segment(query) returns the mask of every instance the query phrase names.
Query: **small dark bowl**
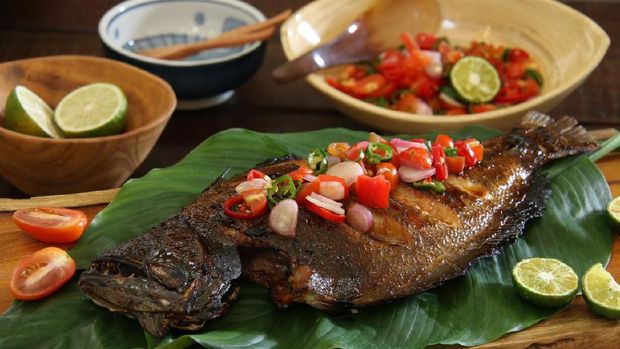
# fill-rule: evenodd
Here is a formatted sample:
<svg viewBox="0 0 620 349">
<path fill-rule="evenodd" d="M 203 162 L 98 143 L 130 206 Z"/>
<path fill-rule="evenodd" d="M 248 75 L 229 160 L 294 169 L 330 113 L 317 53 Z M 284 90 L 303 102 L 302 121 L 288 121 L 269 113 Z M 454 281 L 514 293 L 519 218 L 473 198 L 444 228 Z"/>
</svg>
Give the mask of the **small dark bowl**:
<svg viewBox="0 0 620 349">
<path fill-rule="evenodd" d="M 216 36 L 220 33 L 242 25 L 266 20 L 262 13 L 247 3 L 236 0 L 182 0 L 178 1 L 158 0 L 131 0 L 119 4 L 108 11 L 99 22 L 99 34 L 106 53 L 109 57 L 126 62 L 158 75 L 171 85 L 179 100 L 179 109 L 191 109 L 211 106 L 224 102 L 233 94 L 233 90 L 253 76 L 260 66 L 264 58 L 267 42 L 257 42 L 238 47 L 207 50 L 179 61 L 155 59 L 139 55 L 136 51 L 173 44 L 193 42 Z"/>
</svg>

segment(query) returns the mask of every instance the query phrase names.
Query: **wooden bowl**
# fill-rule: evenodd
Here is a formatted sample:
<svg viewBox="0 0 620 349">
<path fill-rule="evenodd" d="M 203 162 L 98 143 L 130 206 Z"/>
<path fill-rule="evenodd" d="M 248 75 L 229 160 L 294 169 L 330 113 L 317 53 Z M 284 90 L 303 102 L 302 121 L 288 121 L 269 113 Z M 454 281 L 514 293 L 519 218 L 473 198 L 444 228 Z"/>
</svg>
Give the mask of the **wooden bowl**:
<svg viewBox="0 0 620 349">
<path fill-rule="evenodd" d="M 448 37 L 453 43 L 466 44 L 473 40 L 524 48 L 529 51 L 534 60 L 539 63 L 545 83 L 539 96 L 521 104 L 498 110 L 479 114 L 455 116 L 427 116 L 397 111 L 376 106 L 354 98 L 331 87 L 326 83 L 322 74 L 311 74 L 305 80 L 332 102 L 335 107 L 350 117 L 378 129 L 401 133 L 414 133 L 432 130 L 458 130 L 467 125 L 476 124 L 507 130 L 515 126 L 528 110 L 549 111 L 576 89 L 601 61 L 611 41 L 602 28 L 586 16 L 562 3 L 549 0 L 500 1 L 496 0 L 438 0 L 442 20 L 436 34 Z M 333 38 L 346 28 L 347 24 L 371 6 L 377 0 L 343 0 L 336 2 L 329 0 L 317 0 L 304 7 L 289 18 L 281 28 L 281 40 L 286 56 L 290 60 Z"/>
<path fill-rule="evenodd" d="M 18 84 L 28 87 L 44 99 L 51 107 L 55 107 L 63 97 L 75 88 L 94 82 L 109 82 L 117 85 L 125 92 L 128 102 L 127 124 L 124 133 L 112 136 L 75 139 L 56 139 L 36 137 L 22 134 L 0 127 L 0 175 L 25 193 L 32 195 L 44 195 L 70 193 L 119 187 L 145 159 L 165 127 L 176 105 L 176 98 L 170 86 L 160 78 L 127 64 L 108 59 L 84 56 L 53 56 L 7 62 L 0 64 L 0 122 L 4 114 L 4 104 L 11 90 Z"/>
</svg>

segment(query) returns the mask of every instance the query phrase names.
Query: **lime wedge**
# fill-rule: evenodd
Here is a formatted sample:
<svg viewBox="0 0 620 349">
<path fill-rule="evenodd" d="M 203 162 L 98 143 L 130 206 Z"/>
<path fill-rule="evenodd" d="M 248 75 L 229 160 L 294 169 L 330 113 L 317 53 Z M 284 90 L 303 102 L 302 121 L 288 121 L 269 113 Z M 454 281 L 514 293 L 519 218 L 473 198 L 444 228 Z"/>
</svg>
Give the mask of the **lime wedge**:
<svg viewBox="0 0 620 349">
<path fill-rule="evenodd" d="M 611 274 L 604 269 L 600 262 L 589 269 L 584 276 L 582 281 L 584 298 L 592 311 L 602 316 L 612 319 L 620 319 L 620 286 L 613 278 Z"/>
<path fill-rule="evenodd" d="M 118 87 L 112 84 L 104 83 L 95 83 L 78 88 L 63 98 L 57 107 L 54 116 L 54 120 L 66 137 L 91 137 L 102 136 L 120 133 L 123 129 L 125 124 L 125 118 L 127 111 L 127 100 L 122 90 Z"/>
<path fill-rule="evenodd" d="M 529 258 L 521 261 L 515 265 L 512 271 L 513 280 L 521 297 L 536 305 L 546 307 L 552 307 L 561 306 L 569 303 L 577 293 L 578 287 L 578 277 L 572 269 L 567 265 L 555 259 L 539 258 Z"/>
<path fill-rule="evenodd" d="M 620 196 L 619 196 L 610 201 L 607 207 L 607 211 L 610 218 L 615 224 L 620 226 Z"/>
<path fill-rule="evenodd" d="M 33 92 L 26 87 L 18 85 L 11 92 L 6 102 L 5 115 L 3 126 L 8 129 L 21 133 L 36 136 L 58 138 L 63 137 L 53 122 L 53 112 L 49 105 Z"/>
<path fill-rule="evenodd" d="M 474 103 L 485 103 L 491 101 L 497 94 L 501 87 L 501 80 L 495 68 L 486 60 L 482 58 L 473 56 L 468 56 L 461 59 L 455 64 L 450 73 L 451 82 L 453 87 L 464 100 Z"/>
</svg>

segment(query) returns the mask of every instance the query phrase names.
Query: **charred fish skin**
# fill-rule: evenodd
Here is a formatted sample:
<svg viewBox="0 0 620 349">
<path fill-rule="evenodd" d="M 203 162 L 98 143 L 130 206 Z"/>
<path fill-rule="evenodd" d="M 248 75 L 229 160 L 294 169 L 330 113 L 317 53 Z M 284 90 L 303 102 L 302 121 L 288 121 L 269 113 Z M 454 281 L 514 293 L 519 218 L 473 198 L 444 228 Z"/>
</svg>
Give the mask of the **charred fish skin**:
<svg viewBox="0 0 620 349">
<path fill-rule="evenodd" d="M 78 283 L 83 292 L 97 304 L 113 311 L 137 318 L 144 329 L 152 335 L 161 338 L 172 328 L 195 330 L 201 328 L 206 320 L 221 316 L 236 297 L 239 288 L 233 282 L 240 276 L 241 270 L 240 258 L 235 245 L 224 236 L 212 234 L 208 231 L 196 231 L 180 218 L 175 216 L 155 227 L 150 231 L 104 254 L 93 262 L 89 270 L 82 273 Z"/>
<path fill-rule="evenodd" d="M 241 251 L 244 276 L 270 289 L 276 304 L 284 308 L 293 302 L 303 302 L 324 310 L 338 310 L 349 307 L 363 307 L 390 301 L 427 290 L 463 274 L 477 259 L 497 252 L 504 244 L 514 241 L 522 232 L 527 221 L 542 215 L 549 193 L 548 180 L 535 172 L 549 160 L 594 149 L 598 146 L 574 119 L 565 117 L 556 121 L 541 113 L 530 113 L 524 119 L 520 127 L 511 133 L 485 142 L 485 161 L 459 176 L 450 176 L 445 183 L 447 190 L 445 196 L 418 190 L 402 183 L 392 194 L 389 209 L 373 209 L 374 227 L 368 234 L 361 234 L 345 224 L 334 224 L 302 209 L 299 217 L 296 237 L 292 239 L 280 236 L 269 229 L 264 218 L 253 220 L 228 220 L 220 214 L 223 201 L 233 193 L 236 185 L 244 180 L 241 176 L 218 183 L 179 213 L 193 225 L 205 225 L 231 238 Z M 302 162 L 286 161 L 259 169 L 268 175 L 274 176 L 296 169 Z"/>
</svg>

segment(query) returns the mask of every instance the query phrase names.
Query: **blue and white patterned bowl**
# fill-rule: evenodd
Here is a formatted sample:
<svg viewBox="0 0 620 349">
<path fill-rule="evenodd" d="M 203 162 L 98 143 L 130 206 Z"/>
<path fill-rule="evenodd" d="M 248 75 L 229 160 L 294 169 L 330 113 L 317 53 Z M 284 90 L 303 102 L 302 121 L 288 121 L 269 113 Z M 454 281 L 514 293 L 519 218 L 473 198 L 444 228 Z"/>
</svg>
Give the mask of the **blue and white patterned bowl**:
<svg viewBox="0 0 620 349">
<path fill-rule="evenodd" d="M 165 79 L 173 88 L 179 100 L 179 107 L 188 109 L 211 106 L 223 102 L 233 95 L 233 90 L 254 75 L 264 58 L 266 43 L 257 42 L 238 47 L 207 50 L 181 60 L 168 60 L 156 59 L 140 55 L 136 51 L 181 43 L 188 43 L 215 37 L 221 33 L 243 25 L 266 20 L 264 15 L 255 8 L 244 2 L 236 0 L 130 0 L 119 4 L 108 11 L 100 20 L 98 31 L 106 52 L 110 57 L 124 61 L 149 71 Z"/>
</svg>

